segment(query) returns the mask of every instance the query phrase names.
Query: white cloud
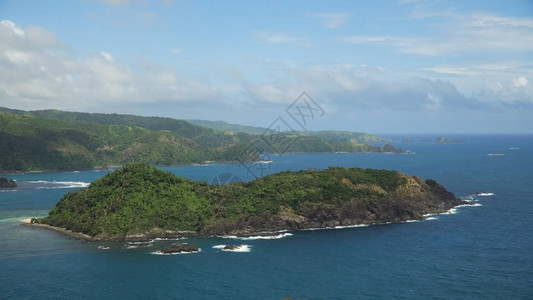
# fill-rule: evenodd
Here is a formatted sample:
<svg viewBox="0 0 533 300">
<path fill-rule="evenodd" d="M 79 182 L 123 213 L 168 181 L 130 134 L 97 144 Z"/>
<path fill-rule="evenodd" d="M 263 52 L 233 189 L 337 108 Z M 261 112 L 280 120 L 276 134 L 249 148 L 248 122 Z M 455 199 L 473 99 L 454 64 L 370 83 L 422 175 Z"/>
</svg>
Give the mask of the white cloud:
<svg viewBox="0 0 533 300">
<path fill-rule="evenodd" d="M 101 52 L 100 53 L 106 61 L 111 62 L 115 61 L 114 60 L 113 56 L 110 53 L 104 52 L 103 51 Z"/>
<path fill-rule="evenodd" d="M 338 39 L 352 43 L 370 43 L 387 45 L 397 47 L 398 52 L 430 56 L 443 55 L 453 56 L 465 53 L 484 51 L 510 51 L 514 52 L 533 51 L 533 18 L 505 17 L 487 13 L 477 13 L 465 14 L 445 12 L 422 15 L 418 13 L 417 18 L 439 16 L 447 21 L 431 25 L 438 30 L 426 36 L 394 36 L 390 35 L 368 36 L 352 36 L 342 37 Z"/>
<path fill-rule="evenodd" d="M 271 84 L 258 84 L 260 85 L 251 86 L 250 91 L 254 97 L 260 99 L 264 101 L 275 103 L 283 103 L 287 102 L 287 98 L 285 93 L 278 88 Z"/>
<path fill-rule="evenodd" d="M 523 76 L 512 79 L 514 80 L 513 81 L 513 85 L 515 88 L 524 87 L 528 85 L 528 80 Z"/>
<path fill-rule="evenodd" d="M 175 48 L 170 51 L 170 52 L 174 54 L 180 54 L 184 52 L 182 50 L 178 48 Z"/>
<path fill-rule="evenodd" d="M 219 97 L 219 92 L 207 83 L 202 83 L 192 79 L 184 79 L 177 76 L 177 71 L 148 62 L 133 70 L 117 61 L 110 52 L 89 53 L 85 56 L 74 53 L 56 39 L 54 35 L 41 28 L 33 27 L 22 29 L 9 21 L 2 21 L 0 28 L 0 71 L 0 96 L 2 100 L 2 106 L 24 109 L 53 108 L 75 110 L 93 110 L 111 104 L 205 101 Z"/>
<path fill-rule="evenodd" d="M 496 81 L 485 80 L 484 82 L 484 86 L 485 88 L 493 93 L 499 93 L 503 91 L 504 89 L 503 85 L 500 82 Z"/>
<path fill-rule="evenodd" d="M 19 36 L 24 36 L 24 31 L 18 27 L 12 22 L 8 20 L 3 20 L 0 22 L 0 26 L 2 26 L 5 28 L 9 29 L 14 33 Z"/>
<path fill-rule="evenodd" d="M 367 68 L 338 66 L 314 66 L 303 69 L 292 69 L 286 72 L 284 80 L 278 80 L 279 83 L 259 84 L 255 85 L 251 84 L 245 86 L 248 95 L 253 96 L 258 101 L 289 104 L 301 91 L 306 91 L 318 101 L 329 109 L 341 112 L 355 110 L 361 111 L 378 110 L 417 111 L 484 110 L 491 109 L 492 104 L 480 101 L 475 98 L 466 96 L 459 91 L 454 84 L 448 81 L 413 77 L 400 79 L 396 78 L 392 80 L 370 76 L 373 71 L 365 72 Z"/>
<path fill-rule="evenodd" d="M 310 16 L 318 19 L 321 20 L 325 28 L 330 29 L 338 28 L 339 27 L 345 24 L 345 23 L 349 21 L 350 17 L 351 16 L 347 13 L 321 13 L 317 14 L 313 14 Z"/>
<path fill-rule="evenodd" d="M 261 31 L 263 32 L 258 32 L 255 34 L 255 38 L 265 43 L 292 43 L 299 42 L 303 40 L 301 37 L 281 32 L 277 32 Z"/>
</svg>

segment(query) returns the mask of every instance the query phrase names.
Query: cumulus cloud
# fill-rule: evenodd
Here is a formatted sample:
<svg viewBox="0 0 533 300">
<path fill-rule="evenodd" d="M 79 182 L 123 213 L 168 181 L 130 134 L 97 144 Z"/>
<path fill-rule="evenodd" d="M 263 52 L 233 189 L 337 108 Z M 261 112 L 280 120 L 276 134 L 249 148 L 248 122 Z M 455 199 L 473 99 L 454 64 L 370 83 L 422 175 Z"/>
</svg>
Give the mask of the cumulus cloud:
<svg viewBox="0 0 533 300">
<path fill-rule="evenodd" d="M 349 64 L 329 65 L 313 65 L 302 68 L 289 62 L 265 62 L 275 69 L 267 81 L 255 82 L 239 69 L 216 80 L 218 85 L 212 85 L 208 80 L 185 77 L 174 68 L 146 61 L 131 66 L 121 63 L 120 58 L 105 50 L 94 53 L 79 53 L 60 42 L 54 34 L 37 27 L 20 28 L 12 22 L 5 20 L 0 23 L 0 97 L 3 106 L 22 109 L 52 108 L 83 111 L 94 111 L 113 105 L 114 107 L 142 105 L 149 106 L 155 103 L 173 103 L 180 106 L 204 105 L 216 100 L 231 98 L 234 104 L 253 106 L 264 105 L 288 105 L 303 91 L 307 92 L 329 111 L 344 111 L 353 109 L 413 111 L 488 110 L 503 103 L 509 107 L 533 108 L 529 103 L 533 103 L 533 90 L 527 79 L 531 74 L 523 64 L 506 63 L 479 65 L 474 68 L 467 66 L 436 66 L 430 71 L 439 74 L 475 77 L 469 73 L 492 75 L 480 83 L 482 91 L 476 94 L 471 93 L 467 96 L 453 83 L 447 79 L 431 79 L 413 76 L 391 77 L 393 71 L 374 66 Z M 500 72 L 509 72 L 507 77 L 499 76 Z M 284 38 L 276 37 L 273 41 L 282 42 Z"/>
<path fill-rule="evenodd" d="M 0 24 L 0 69 L 0 97 L 4 106 L 24 109 L 51 108 L 84 110 L 98 108 L 103 104 L 171 102 L 186 102 L 212 99 L 219 97 L 219 92 L 208 84 L 178 76 L 177 71 L 148 62 L 133 70 L 117 61 L 111 53 L 104 51 L 82 55 L 78 55 L 66 46 L 58 41 L 54 34 L 37 27 L 20 28 L 11 21 L 4 20 Z"/>
<path fill-rule="evenodd" d="M 513 80 L 513 85 L 515 88 L 524 87 L 528 85 L 528 83 L 527 79 L 523 76 L 512 79 Z"/>
<path fill-rule="evenodd" d="M 380 73 L 366 66 L 341 65 L 336 67 L 320 66 L 314 66 L 304 69 L 292 69 L 287 71 L 285 80 L 279 80 L 279 84 L 249 84 L 245 87 L 249 95 L 255 97 L 258 101 L 290 104 L 302 91 L 306 91 L 316 99 L 320 99 L 320 104 L 339 111 L 348 109 L 375 110 L 419 111 L 452 110 L 480 110 L 491 109 L 491 105 L 472 97 L 468 97 L 462 94 L 453 83 L 445 80 L 434 80 L 416 77 L 389 80 L 384 77 L 380 78 Z"/>
</svg>

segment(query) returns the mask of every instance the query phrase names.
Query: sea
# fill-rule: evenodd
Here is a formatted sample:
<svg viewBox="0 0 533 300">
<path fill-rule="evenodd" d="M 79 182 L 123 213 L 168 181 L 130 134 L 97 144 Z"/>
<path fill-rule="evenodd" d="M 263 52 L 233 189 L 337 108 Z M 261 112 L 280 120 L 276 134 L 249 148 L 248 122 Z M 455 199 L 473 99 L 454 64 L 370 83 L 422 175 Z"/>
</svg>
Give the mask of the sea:
<svg viewBox="0 0 533 300">
<path fill-rule="evenodd" d="M 85 187 L 113 169 L 0 175 L 17 180 L 18 188 L 0 190 L 0 299 L 281 299 L 289 297 L 293 299 L 533 299 L 533 135 L 450 135 L 446 137 L 463 141 L 458 144 L 435 144 L 435 135 L 411 135 L 413 142 L 401 143 L 402 136 L 390 136 L 395 146 L 413 152 L 412 154 L 342 153 L 308 154 L 273 153 L 259 166 L 226 164 L 160 167 L 179 176 L 216 183 L 246 180 L 286 170 L 323 169 L 332 166 L 389 169 L 436 180 L 459 198 L 477 200 L 470 205 L 458 207 L 445 214 L 430 216 L 424 221 L 384 224 L 362 227 L 283 232 L 245 238 L 234 236 L 205 238 L 191 237 L 178 241 L 156 240 L 146 243 L 88 242 L 72 239 L 53 231 L 25 226 L 20 219 L 43 216 L 68 192 Z M 161 256 L 159 250 L 176 242 L 189 243 L 202 249 L 197 253 Z M 232 251 L 224 251 L 224 245 L 240 245 Z"/>
</svg>

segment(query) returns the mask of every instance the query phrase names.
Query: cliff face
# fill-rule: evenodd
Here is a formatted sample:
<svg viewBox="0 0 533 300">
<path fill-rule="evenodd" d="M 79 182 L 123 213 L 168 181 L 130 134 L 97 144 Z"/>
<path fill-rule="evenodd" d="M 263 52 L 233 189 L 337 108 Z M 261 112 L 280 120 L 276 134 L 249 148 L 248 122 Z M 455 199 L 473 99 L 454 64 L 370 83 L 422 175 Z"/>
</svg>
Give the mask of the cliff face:
<svg viewBox="0 0 533 300">
<path fill-rule="evenodd" d="M 250 182 L 216 186 L 177 177 L 169 173 L 140 164 L 124 167 L 97 180 L 87 188 L 67 194 L 50 212 L 48 217 L 35 220 L 36 222 L 87 234 L 99 239 L 123 238 L 128 235 L 174 231 L 188 231 L 203 235 L 248 234 L 265 231 L 292 230 L 403 221 L 423 218 L 423 214 L 443 212 L 463 202 L 434 181 L 411 177 L 398 172 L 385 170 L 332 168 L 320 171 L 312 170 L 274 174 Z"/>
<path fill-rule="evenodd" d="M 423 179 L 398 173 L 399 177 L 403 183 L 388 192 L 378 185 L 366 184 L 354 184 L 346 178 L 341 179 L 341 183 L 347 185 L 356 194 L 365 191 L 365 196 L 356 196 L 344 198 L 339 197 L 332 201 L 310 201 L 301 203 L 298 207 L 282 205 L 276 214 L 266 214 L 258 216 L 243 216 L 234 221 L 221 221 L 212 226 L 208 226 L 201 231 L 205 235 L 247 234 L 264 231 L 295 230 L 366 224 L 374 224 L 392 222 L 401 222 L 411 220 L 422 220 L 426 214 L 441 213 L 465 202 L 457 198 L 440 185 L 431 186 Z"/>
</svg>

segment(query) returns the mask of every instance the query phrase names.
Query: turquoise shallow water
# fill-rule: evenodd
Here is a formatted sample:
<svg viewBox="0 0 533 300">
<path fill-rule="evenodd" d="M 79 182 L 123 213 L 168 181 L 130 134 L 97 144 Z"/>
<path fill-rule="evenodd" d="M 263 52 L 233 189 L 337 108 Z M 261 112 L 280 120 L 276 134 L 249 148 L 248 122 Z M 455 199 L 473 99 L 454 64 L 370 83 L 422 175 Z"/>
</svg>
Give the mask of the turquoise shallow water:
<svg viewBox="0 0 533 300">
<path fill-rule="evenodd" d="M 147 299 L 188 299 L 201 298 L 224 299 L 277 299 L 290 296 L 294 299 L 343 299 L 364 298 L 387 299 L 393 298 L 416 299 L 530 299 L 533 295 L 533 239 L 531 235 L 533 228 L 533 136 L 449 136 L 464 140 L 464 144 L 442 145 L 433 144 L 434 136 L 418 136 L 419 143 L 406 144 L 396 143 L 399 147 L 417 152 L 413 155 L 364 154 L 289 154 L 281 156 L 271 155 L 272 163 L 264 168 L 265 175 L 279 171 L 336 166 L 395 169 L 406 173 L 436 180 L 459 197 L 478 192 L 491 192 L 493 196 L 479 197 L 481 206 L 458 208 L 455 214 L 441 215 L 429 221 L 343 229 L 294 232 L 282 238 L 267 240 L 240 240 L 217 238 L 190 238 L 186 241 L 202 248 L 202 252 L 194 254 L 165 256 L 151 254 L 174 241 L 155 241 L 147 248 L 127 249 L 123 243 L 83 243 L 50 231 L 22 226 L 18 219 L 25 217 L 45 215 L 64 194 L 104 175 L 107 171 L 91 171 L 8 175 L 18 181 L 19 189 L 0 191 L 0 298 L 5 299 Z M 249 181 L 244 168 L 238 165 L 163 167 L 177 175 L 211 182 L 218 174 L 231 173 Z M 248 244 L 250 252 L 224 252 L 212 246 L 225 244 Z M 99 250 L 97 246 L 109 246 L 110 250 Z"/>
</svg>

